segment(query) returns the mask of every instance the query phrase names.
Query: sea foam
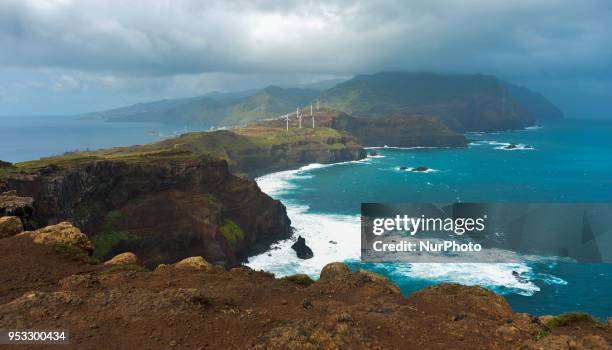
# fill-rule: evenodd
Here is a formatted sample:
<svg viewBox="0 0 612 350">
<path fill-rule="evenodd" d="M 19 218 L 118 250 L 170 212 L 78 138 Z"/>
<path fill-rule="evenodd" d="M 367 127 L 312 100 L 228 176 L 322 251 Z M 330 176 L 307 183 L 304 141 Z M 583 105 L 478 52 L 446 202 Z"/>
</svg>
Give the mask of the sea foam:
<svg viewBox="0 0 612 350">
<path fill-rule="evenodd" d="M 360 217 L 356 215 L 340 215 L 309 212 L 309 207 L 298 203 L 293 203 L 283 198 L 283 194 L 299 187 L 294 184 L 302 178 L 316 176 L 312 171 L 320 168 L 338 165 L 342 163 L 328 165 L 312 164 L 296 170 L 285 171 L 269 174 L 256 179 L 257 183 L 264 192 L 277 199 L 283 200 L 295 231 L 292 237 L 273 244 L 269 251 L 249 258 L 246 265 L 256 270 L 262 270 L 274 273 L 278 277 L 301 273 L 307 274 L 316 280 L 322 268 L 330 262 L 341 261 L 351 262 L 360 265 Z M 565 284 L 566 282 L 554 276 L 535 274 L 529 263 L 537 261 L 541 257 L 522 257 L 521 262 L 513 263 L 396 263 L 375 264 L 377 268 L 385 271 L 385 275 L 398 282 L 406 279 L 461 283 L 467 285 L 479 285 L 503 294 L 514 293 L 525 295 L 532 295 L 541 289 L 533 282 L 540 280 L 548 284 Z M 299 259 L 291 246 L 300 234 L 314 253 L 314 257 L 306 260 Z M 514 277 L 513 272 L 517 272 L 521 278 Z M 346 163 L 365 162 L 361 160 Z"/>
</svg>

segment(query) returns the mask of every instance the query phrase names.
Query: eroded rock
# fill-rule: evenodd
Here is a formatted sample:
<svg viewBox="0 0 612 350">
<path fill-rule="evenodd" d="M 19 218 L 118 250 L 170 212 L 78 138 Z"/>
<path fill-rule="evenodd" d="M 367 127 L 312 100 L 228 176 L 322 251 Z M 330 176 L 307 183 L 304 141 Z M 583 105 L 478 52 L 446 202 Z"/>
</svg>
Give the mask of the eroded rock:
<svg viewBox="0 0 612 350">
<path fill-rule="evenodd" d="M 339 262 L 333 262 L 325 265 L 321 271 L 320 276 L 320 280 L 329 280 L 338 279 L 342 278 L 351 273 L 351 271 L 346 264 Z"/>
<path fill-rule="evenodd" d="M 118 265 L 129 264 L 142 265 L 141 261 L 140 260 L 134 253 L 130 252 L 126 252 L 117 255 L 105 262 L 103 263 L 106 265 Z"/>
<path fill-rule="evenodd" d="M 0 238 L 4 238 L 13 236 L 18 234 L 24 231 L 23 225 L 20 218 L 16 216 L 5 216 L 0 218 Z"/>
<path fill-rule="evenodd" d="M 69 222 L 61 222 L 60 224 L 48 226 L 30 233 L 33 238 L 34 243 L 52 246 L 57 244 L 69 246 L 80 250 L 87 254 L 91 254 L 93 247 L 87 236 Z"/>
<path fill-rule="evenodd" d="M 180 269 L 187 269 L 204 270 L 208 270 L 212 269 L 212 265 L 206 261 L 203 257 L 199 256 L 189 257 L 182 260 L 173 265 L 174 267 Z"/>
</svg>

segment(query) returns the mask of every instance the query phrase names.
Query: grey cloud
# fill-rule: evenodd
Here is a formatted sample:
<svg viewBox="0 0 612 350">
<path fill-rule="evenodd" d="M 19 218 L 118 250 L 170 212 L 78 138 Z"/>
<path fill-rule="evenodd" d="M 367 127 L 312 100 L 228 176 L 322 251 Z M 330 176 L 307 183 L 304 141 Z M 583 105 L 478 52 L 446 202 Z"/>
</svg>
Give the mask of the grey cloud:
<svg viewBox="0 0 612 350">
<path fill-rule="evenodd" d="M 352 73 L 387 67 L 404 68 L 469 70 L 485 68 L 531 74 L 534 69 L 572 69 L 580 63 L 605 69 L 611 56 L 608 25 L 612 6 L 608 1 L 521 1 L 503 2 L 481 1 L 373 1 L 369 2 L 225 1 L 187 1 L 155 2 L 138 0 L 129 2 L 111 1 L 8 1 L 0 5 L 0 44 L 5 48 L 0 55 L 0 62 L 5 65 L 55 67 L 74 69 L 125 72 L 136 74 L 166 74 L 216 72 L 251 72 Z"/>
<path fill-rule="evenodd" d="M 196 94 L 199 87 L 226 87 L 225 79 L 234 83 L 240 76 L 248 82 L 321 76 L 348 75 L 385 70 L 416 70 L 491 73 L 513 80 L 535 82 L 579 79 L 611 81 L 612 77 L 612 47 L 611 43 L 612 2 L 605 0 L 521 0 L 507 1 L 473 0 L 410 1 L 396 0 L 364 1 L 221 1 L 145 1 L 4 0 L 0 5 L 0 68 L 24 71 L 28 79 L 38 75 L 58 92 L 67 93 L 75 89 L 133 91 L 157 84 L 175 86 L 163 88 L 165 94 Z M 0 78 L 3 94 L 7 94 L 8 78 Z"/>
</svg>

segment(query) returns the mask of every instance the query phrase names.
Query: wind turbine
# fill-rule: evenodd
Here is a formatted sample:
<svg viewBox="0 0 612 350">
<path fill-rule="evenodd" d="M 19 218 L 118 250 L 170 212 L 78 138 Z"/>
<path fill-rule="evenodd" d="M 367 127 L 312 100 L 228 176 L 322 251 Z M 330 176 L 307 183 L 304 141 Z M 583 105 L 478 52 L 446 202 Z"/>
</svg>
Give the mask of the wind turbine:
<svg viewBox="0 0 612 350">
<path fill-rule="evenodd" d="M 289 130 L 289 114 L 285 114 L 284 116 L 286 119 L 286 129 L 288 133 Z"/>
<path fill-rule="evenodd" d="M 312 120 L 312 128 L 314 129 L 315 127 L 315 123 L 313 111 L 313 106 L 311 103 L 310 108 L 310 112 Z"/>
<path fill-rule="evenodd" d="M 297 107 L 296 113 L 298 120 L 299 124 L 299 128 L 302 128 L 302 116 L 301 118 L 299 107 Z"/>
</svg>

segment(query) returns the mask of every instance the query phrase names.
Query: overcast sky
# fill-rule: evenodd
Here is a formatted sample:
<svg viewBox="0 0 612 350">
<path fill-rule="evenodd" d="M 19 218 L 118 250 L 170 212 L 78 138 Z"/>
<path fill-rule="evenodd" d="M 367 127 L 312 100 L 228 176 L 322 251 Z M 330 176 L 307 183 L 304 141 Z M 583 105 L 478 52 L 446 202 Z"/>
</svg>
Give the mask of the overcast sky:
<svg viewBox="0 0 612 350">
<path fill-rule="evenodd" d="M 571 116 L 606 116 L 612 105 L 612 0 L 516 0 L 510 1 L 476 0 L 320 1 L 171 1 L 1 0 L 0 8 L 0 115 L 79 113 L 161 98 L 199 95 L 213 90 L 228 91 L 278 84 L 301 83 L 387 70 L 424 71 L 492 74 L 542 92 Z"/>
</svg>

